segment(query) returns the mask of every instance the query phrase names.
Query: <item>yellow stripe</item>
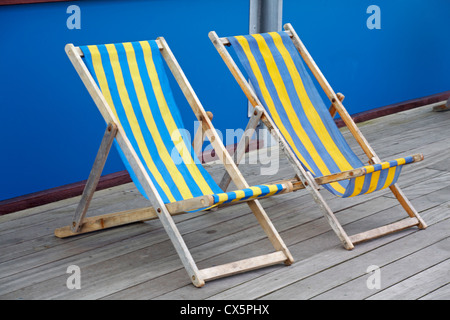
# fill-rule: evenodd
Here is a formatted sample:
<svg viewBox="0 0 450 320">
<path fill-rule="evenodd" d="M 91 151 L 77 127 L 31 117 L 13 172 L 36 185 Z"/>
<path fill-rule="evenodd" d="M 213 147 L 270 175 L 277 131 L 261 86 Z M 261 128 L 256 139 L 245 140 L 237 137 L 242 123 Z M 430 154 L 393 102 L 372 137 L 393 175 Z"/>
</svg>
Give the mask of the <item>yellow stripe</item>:
<svg viewBox="0 0 450 320">
<path fill-rule="evenodd" d="M 390 168 L 390 163 L 388 162 L 385 162 L 381 163 L 381 167 L 382 171 L 384 169 Z"/>
<path fill-rule="evenodd" d="M 330 135 L 327 129 L 321 120 L 320 116 L 312 104 L 307 94 L 300 76 L 291 56 L 283 44 L 281 36 L 277 33 L 269 33 L 272 37 L 276 46 L 281 54 L 289 72 L 298 95 L 303 106 L 303 109 L 308 119 L 322 143 L 334 160 L 341 171 L 351 170 L 353 168 L 334 141 Z M 287 105 L 293 110 L 289 110 L 290 115 L 291 114 L 296 112 L 292 109 L 292 105 Z M 293 128 L 297 128 L 295 125 Z M 321 171 L 322 167 L 320 167 Z"/>
<path fill-rule="evenodd" d="M 265 185 L 269 187 L 270 193 L 269 191 L 268 196 L 270 196 L 274 194 L 278 191 L 282 192 L 281 191 L 283 190 L 278 190 L 278 187 L 275 185 Z M 285 189 L 284 187 L 283 189 Z"/>
<path fill-rule="evenodd" d="M 219 201 L 215 204 L 217 205 L 222 203 L 228 200 L 228 195 L 227 193 L 223 193 L 218 195 L 219 199 Z"/>
<path fill-rule="evenodd" d="M 109 54 L 113 71 L 120 97 L 123 106 L 132 131 L 144 160 L 152 174 L 171 202 L 175 201 L 175 199 L 156 166 L 155 165 L 148 150 L 130 101 L 125 85 L 121 69 L 116 50 L 114 45 L 105 45 Z"/>
<path fill-rule="evenodd" d="M 386 179 L 385 183 L 382 188 L 382 189 L 386 188 L 391 185 L 395 177 L 395 172 L 396 174 L 397 167 L 393 167 L 389 169 L 387 178 Z M 405 162 L 404 160 L 403 162 Z"/>
<path fill-rule="evenodd" d="M 160 108 L 163 119 L 168 130 L 171 135 L 175 132 L 179 132 L 179 128 L 177 127 L 172 115 L 165 99 L 152 57 L 152 52 L 148 42 L 140 42 L 142 48 L 144 53 L 144 57 L 148 73 L 150 77 L 155 95 Z M 173 141 L 189 172 L 203 194 L 213 194 L 212 190 L 210 186 L 204 178 L 192 157 L 187 147 L 180 134 L 178 134 L 178 137 L 173 137 L 178 139 Z M 178 180 L 174 180 L 177 184 L 178 187 Z M 133 50 L 132 46 L 130 50 Z"/>
<path fill-rule="evenodd" d="M 111 110 L 115 116 L 118 122 L 118 125 L 120 125 L 120 121 L 115 108 L 111 95 L 106 77 L 104 71 L 100 53 L 97 46 L 87 46 L 90 52 L 92 57 L 92 61 L 94 69 L 97 79 L 99 83 L 100 89 Z"/>
<path fill-rule="evenodd" d="M 367 175 L 355 178 L 354 185 L 354 190 L 351 196 L 348 197 L 353 197 L 358 195 L 361 193 L 363 186 L 365 180 L 367 176 L 365 176 Z"/>
<path fill-rule="evenodd" d="M 237 197 L 230 202 L 237 202 L 241 199 L 245 197 L 245 192 L 242 190 L 236 190 L 238 191 L 234 191 L 234 192 L 236 196 Z"/>
<path fill-rule="evenodd" d="M 370 193 L 374 191 L 375 191 L 376 187 L 377 187 L 381 172 L 382 171 L 376 171 L 378 172 L 374 172 L 371 177 L 370 185 L 368 189 L 365 193 L 366 194 Z"/>
<path fill-rule="evenodd" d="M 369 174 L 375 171 L 375 167 L 372 165 L 368 165 L 370 166 L 364 166 L 365 171 L 366 169 L 366 174 Z"/>
</svg>

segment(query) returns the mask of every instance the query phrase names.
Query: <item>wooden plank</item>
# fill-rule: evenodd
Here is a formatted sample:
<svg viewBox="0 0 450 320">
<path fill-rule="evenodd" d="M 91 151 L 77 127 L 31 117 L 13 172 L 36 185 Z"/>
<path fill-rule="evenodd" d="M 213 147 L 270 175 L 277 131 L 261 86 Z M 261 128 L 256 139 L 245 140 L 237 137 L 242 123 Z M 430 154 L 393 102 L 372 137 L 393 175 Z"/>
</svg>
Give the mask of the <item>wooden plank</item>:
<svg viewBox="0 0 450 320">
<path fill-rule="evenodd" d="M 157 218 L 157 213 L 153 207 L 147 207 L 149 208 L 136 209 L 119 212 L 86 218 L 81 225 L 79 230 L 75 232 L 72 230 L 71 226 L 62 227 L 55 230 L 55 236 L 59 238 L 63 238 L 105 229 L 109 228 L 123 225 Z"/>
<path fill-rule="evenodd" d="M 449 283 L 450 258 L 415 275 L 380 292 L 368 298 L 368 300 L 413 300 L 418 299 L 439 288 L 444 284 Z"/>
<path fill-rule="evenodd" d="M 415 218 L 418 220 L 420 229 L 424 229 L 428 226 L 427 225 L 423 220 L 402 191 L 399 187 L 397 183 L 391 186 L 389 188 L 405 210 L 411 218 Z"/>
<path fill-rule="evenodd" d="M 244 271 L 257 269 L 281 263 L 283 263 L 288 259 L 284 253 L 280 251 L 272 253 L 242 260 L 227 264 L 212 267 L 200 270 L 201 276 L 206 280 L 211 280 L 216 279 L 220 277 L 238 274 Z"/>
<path fill-rule="evenodd" d="M 407 278 L 444 260 L 447 255 L 445 247 L 449 240 L 439 241 L 439 237 L 435 235 L 431 239 L 422 237 L 417 239 L 413 233 L 403 238 L 379 247 L 372 251 L 365 252 L 356 258 L 351 259 L 303 279 L 272 294 L 267 296 L 267 299 L 282 299 L 291 295 L 301 300 L 305 299 L 326 300 L 342 297 L 348 300 L 363 300 Z M 367 287 L 367 282 L 370 275 L 366 271 L 370 265 L 375 265 L 380 268 L 381 284 L 380 289 Z"/>
<path fill-rule="evenodd" d="M 415 218 L 409 218 L 387 225 L 374 229 L 350 236 L 351 241 L 356 244 L 389 234 L 395 232 L 403 230 L 418 225 L 419 221 Z"/>
<path fill-rule="evenodd" d="M 170 281 L 172 285 L 176 285 L 176 283 L 180 283 L 180 279 L 181 279 L 182 284 L 185 276 L 184 274 L 184 270 L 182 270 L 178 273 L 182 276 L 176 281 L 171 280 L 173 277 L 172 273 L 171 276 L 163 279 L 166 279 L 166 284 L 168 280 L 169 281 Z M 144 292 L 147 293 L 156 292 L 151 290 L 153 282 L 150 282 L 149 285 L 150 285 L 149 289 Z M 321 252 L 321 248 L 316 248 L 312 251 L 317 252 Z M 160 293 L 167 289 L 167 287 L 162 287 L 159 289 L 161 289 Z M 148 237 L 144 237 L 143 236 L 142 241 L 148 241 Z M 192 294 L 192 290 L 188 288 L 187 290 Z M 136 297 L 142 297 L 146 295 L 144 294 L 143 295 L 139 295 Z M 216 248 L 221 246 L 212 246 L 212 248 Z M 297 231 L 296 234 L 301 234 L 301 232 Z M 305 245 L 307 247 L 303 246 L 301 247 L 306 248 L 309 246 Z M 150 266 L 149 266 L 150 269 L 154 267 Z M 122 269 L 125 268 L 126 270 L 126 267 L 122 267 Z M 240 223 L 236 224 L 240 226 Z M 299 256 L 299 253 L 295 254 Z M 101 286 L 101 283 L 97 284 Z M 297 214 L 298 210 L 295 211 Z M 146 280 L 147 280 L 151 278 L 147 278 Z M 292 227 L 292 224 L 289 226 Z M 36 274 L 33 276 L 36 277 Z M 227 283 L 228 279 L 225 283 Z M 129 244 L 126 245 L 129 246 Z M 300 203 L 302 202 L 301 200 Z M 202 291 L 204 290 L 199 290 Z"/>
<path fill-rule="evenodd" d="M 337 111 L 333 103 L 329 108 L 329 111 L 332 118 L 334 118 L 337 112 Z M 345 96 L 341 93 L 337 92 L 339 93 L 336 94 L 340 102 L 344 102 L 343 101 L 345 98 Z"/>
<path fill-rule="evenodd" d="M 424 296 L 423 296 L 418 300 L 450 300 L 450 283 L 449 283 L 429 293 Z"/>
<path fill-rule="evenodd" d="M 237 299 L 294 299 L 309 298 L 314 295 L 302 295 L 302 291 L 306 288 L 301 280 L 311 277 L 317 282 L 319 277 L 324 282 L 329 281 L 331 288 L 341 283 L 345 283 L 348 277 L 343 278 L 337 283 L 333 283 L 333 276 L 332 267 L 338 267 L 342 264 L 352 271 L 349 267 L 358 262 L 365 254 L 369 254 L 363 269 L 359 271 L 365 273 L 368 266 L 377 262 L 374 258 L 379 257 L 394 261 L 401 255 L 407 255 L 436 242 L 438 238 L 442 239 L 443 233 L 448 234 L 450 221 L 446 219 L 440 223 L 430 226 L 430 230 L 436 230 L 431 236 L 425 232 L 415 232 L 412 237 L 404 237 L 397 233 L 392 235 L 388 245 L 382 240 L 369 242 L 352 251 L 338 250 L 332 246 L 327 247 L 315 237 L 290 246 L 294 255 L 303 255 L 302 260 L 289 268 L 285 268 L 271 272 L 253 279 L 244 281 L 239 285 L 228 288 L 224 288 L 209 298 L 218 300 Z M 342 291 L 336 295 L 334 299 L 343 299 Z M 286 290 L 285 295 L 282 290 L 292 284 L 292 290 Z M 308 255 L 307 248 L 316 248 Z M 346 275 L 345 271 L 336 275 Z M 323 292 L 328 288 L 324 287 Z M 395 249 L 394 254 L 390 254 Z M 280 289 L 280 294 L 277 293 Z"/>
<path fill-rule="evenodd" d="M 386 135 L 399 137 L 417 124 L 425 123 L 421 130 L 411 130 L 406 139 L 414 141 L 412 151 L 424 148 L 426 161 L 416 166 L 404 167 L 409 172 L 400 179 L 405 192 L 429 225 L 429 230 L 416 232 L 414 228 L 363 244 L 350 252 L 336 246 L 333 234 L 307 193 L 301 191 L 261 201 L 298 262 L 287 268 L 273 266 L 221 280 L 198 291 L 186 280 L 186 272 L 179 263 L 170 241 L 158 222 L 143 223 L 61 241 L 50 234 L 53 225 L 58 225 L 62 218 L 76 208 L 76 201 L 70 199 L 0 217 L 0 235 L 3 246 L 0 268 L 0 295 L 2 299 L 41 298 L 106 299 L 206 299 L 210 298 L 253 299 L 260 298 L 299 299 L 317 297 L 337 299 L 348 298 L 363 299 L 367 296 L 357 294 L 359 282 L 364 287 L 367 278 L 366 269 L 370 263 L 389 268 L 383 273 L 388 287 L 439 262 L 449 246 L 442 242 L 439 252 L 435 242 L 449 237 L 448 201 L 449 185 L 448 168 L 439 166 L 439 161 L 445 161 L 447 144 L 445 139 L 431 141 L 428 136 L 447 137 L 446 115 L 418 110 L 401 115 L 389 116 L 380 125 L 378 120 L 363 125 L 374 145 L 386 143 L 375 132 L 385 129 Z M 247 255 L 263 254 L 266 242 L 256 223 L 252 224 L 248 209 L 243 206 L 241 211 L 225 207 L 221 212 L 204 214 L 175 217 L 182 233 L 201 266 L 228 262 L 231 254 L 243 260 Z M 401 218 L 397 201 L 383 191 L 365 196 L 342 200 L 323 194 L 345 227 L 352 231 L 362 230 L 366 227 L 376 227 L 386 222 Z M 132 205 L 141 204 L 133 185 L 129 184 L 97 192 L 90 206 L 95 215 Z M 68 275 L 64 273 L 69 264 L 79 264 L 82 274 L 82 290 L 67 290 L 64 285 Z M 259 177 L 259 166 L 246 164 L 240 169 L 250 182 L 264 181 L 264 177 Z M 287 159 L 281 157 L 278 175 L 291 177 Z M 223 169 L 218 165 L 208 165 L 207 170 L 221 177 Z M 389 158 L 401 151 L 392 148 L 382 156 Z M 426 297 L 445 289 L 443 281 L 440 287 L 421 297 Z M 420 259 L 433 253 L 432 259 Z M 328 291 L 329 296 L 317 296 Z M 292 294 L 287 295 L 290 286 Z M 241 232 L 246 236 L 239 238 Z"/>
<path fill-rule="evenodd" d="M 200 156 L 202 149 L 203 144 L 205 139 L 205 137 L 203 129 L 203 125 L 200 125 L 197 130 L 197 131 L 194 136 L 193 142 L 193 146 L 194 152 L 196 155 Z M 212 112 L 208 112 L 210 111 L 206 112 L 210 120 L 212 121 L 213 117 L 213 116 Z M 202 121 L 201 118 L 200 121 Z"/>
</svg>

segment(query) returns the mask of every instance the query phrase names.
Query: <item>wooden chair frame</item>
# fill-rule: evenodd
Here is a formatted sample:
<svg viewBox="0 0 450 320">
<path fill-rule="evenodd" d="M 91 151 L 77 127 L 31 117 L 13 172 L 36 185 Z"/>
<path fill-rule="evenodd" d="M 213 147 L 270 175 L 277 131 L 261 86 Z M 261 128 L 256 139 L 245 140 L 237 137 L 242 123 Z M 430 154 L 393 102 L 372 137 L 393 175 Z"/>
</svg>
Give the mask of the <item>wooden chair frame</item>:
<svg viewBox="0 0 450 320">
<path fill-rule="evenodd" d="M 285 153 L 297 176 L 292 181 L 295 190 L 306 188 L 319 206 L 328 222 L 346 249 L 352 250 L 355 244 L 414 226 L 424 229 L 428 227 L 396 183 L 389 187 L 409 216 L 409 218 L 374 229 L 350 236 L 349 237 L 319 192 L 319 185 L 337 181 L 352 178 L 366 174 L 365 170 L 361 168 L 322 177 L 313 178 L 311 174 L 305 170 L 268 114 L 264 109 L 256 94 L 225 47 L 231 44 L 226 37 L 219 38 L 215 31 L 210 31 L 209 37 L 220 55 L 237 81 L 249 101 L 258 112 L 258 117 L 266 126 L 279 142 L 280 148 Z M 379 158 L 369 144 L 343 105 L 344 96 L 340 93 L 336 94 L 314 61 L 290 23 L 284 25 L 284 31 L 289 35 L 298 51 L 331 102 L 330 112 L 333 118 L 337 112 L 368 158 L 370 164 L 376 164 L 381 162 Z M 241 153 L 236 152 L 235 158 L 238 164 L 248 143 L 243 138 L 237 146 Z M 423 155 L 419 154 L 413 156 L 415 162 L 423 160 Z M 224 175 L 222 187 L 226 187 L 226 182 L 230 180 Z M 253 131 L 256 127 L 250 118 L 249 125 Z"/>
<path fill-rule="evenodd" d="M 79 204 L 74 215 L 72 225 L 60 228 L 55 230 L 55 236 L 62 238 L 135 222 L 159 218 L 183 263 L 193 284 L 197 287 L 203 286 L 206 281 L 276 264 L 283 263 L 289 266 L 294 261 L 289 251 L 258 200 L 250 200 L 246 202 L 262 227 L 276 251 L 272 253 L 217 266 L 199 270 L 174 222 L 172 215 L 180 214 L 197 209 L 207 207 L 213 204 L 213 197 L 208 195 L 166 204 L 164 203 L 121 127 L 116 125 L 117 121 L 91 74 L 82 60 L 83 52 L 72 44 L 68 44 L 65 51 L 108 125 Z M 114 138 L 120 146 L 130 165 L 149 198 L 151 206 L 143 208 L 85 218 L 87 210 L 94 193 Z M 249 186 L 226 149 L 211 122 L 212 114 L 205 111 L 170 49 L 162 36 L 156 40 L 161 53 L 197 118 L 201 123 L 202 132 L 198 134 L 202 140 L 207 136 L 230 177 L 239 189 L 249 188 Z M 289 182 L 285 181 L 285 192 L 292 191 Z"/>
</svg>

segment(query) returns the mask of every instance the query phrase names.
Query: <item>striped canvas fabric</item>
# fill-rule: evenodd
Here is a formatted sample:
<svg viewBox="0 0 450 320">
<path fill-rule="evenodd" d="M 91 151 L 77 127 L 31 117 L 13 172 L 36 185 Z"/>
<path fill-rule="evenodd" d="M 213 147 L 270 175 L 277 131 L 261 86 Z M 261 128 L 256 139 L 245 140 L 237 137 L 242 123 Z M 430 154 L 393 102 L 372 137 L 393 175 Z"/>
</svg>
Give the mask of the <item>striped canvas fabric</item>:
<svg viewBox="0 0 450 320">
<path fill-rule="evenodd" d="M 175 103 L 163 63 L 163 59 L 156 41 L 143 41 L 126 43 L 86 46 L 80 47 L 84 55 L 84 60 L 86 65 L 100 89 L 108 104 L 142 163 L 165 204 L 205 195 L 211 195 L 220 194 L 217 198 L 217 204 L 229 200 L 225 194 L 203 167 L 194 152 L 185 130 L 180 112 Z M 265 186 L 258 186 L 246 191 L 237 191 L 234 198 L 238 200 L 251 196 L 260 197 L 275 191 Z M 126 167 L 138 189 L 148 199 L 140 183 L 119 146 L 115 144 Z"/>
<path fill-rule="evenodd" d="M 276 184 L 274 185 L 260 185 L 240 190 L 224 193 L 213 195 L 214 199 L 214 204 L 216 205 L 235 202 L 245 200 L 249 200 L 264 196 L 269 196 L 277 194 L 284 190 L 283 185 L 281 184 Z"/>
<path fill-rule="evenodd" d="M 337 127 L 306 69 L 301 58 L 289 36 L 284 32 L 273 32 L 271 33 L 232 37 L 228 38 L 238 57 L 244 67 L 259 99 L 300 162 L 315 177 L 323 176 L 365 166 L 354 153 Z M 340 197 L 350 197 L 368 193 L 388 187 L 396 182 L 401 172 L 402 164 L 411 162 L 412 158 L 408 157 L 381 165 L 367 166 L 368 175 L 324 185 L 327 190 Z"/>
</svg>

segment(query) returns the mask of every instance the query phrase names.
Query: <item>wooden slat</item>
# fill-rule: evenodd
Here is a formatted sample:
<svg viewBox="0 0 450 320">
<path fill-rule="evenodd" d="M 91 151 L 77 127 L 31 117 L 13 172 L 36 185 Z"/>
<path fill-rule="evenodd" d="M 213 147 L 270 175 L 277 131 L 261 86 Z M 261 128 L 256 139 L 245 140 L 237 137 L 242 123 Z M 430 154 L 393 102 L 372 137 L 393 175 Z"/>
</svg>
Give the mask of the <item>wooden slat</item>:
<svg viewBox="0 0 450 320">
<path fill-rule="evenodd" d="M 419 224 L 418 218 L 408 218 L 403 220 L 390 224 L 374 229 L 354 235 L 350 236 L 351 241 L 356 244 L 369 240 L 389 234 L 395 232 L 399 231 L 415 226 Z"/>
<path fill-rule="evenodd" d="M 402 232 L 379 240 L 366 242 L 350 253 L 330 241 L 330 230 L 305 192 L 285 196 L 285 201 L 267 199 L 264 204 L 298 262 L 287 268 L 278 265 L 242 276 L 217 281 L 205 290 L 196 290 L 186 280 L 186 274 L 159 223 L 151 223 L 148 227 L 118 228 L 111 232 L 62 241 L 49 235 L 49 227 L 71 218 L 71 214 L 76 206 L 74 198 L 0 217 L 2 241 L 0 296 L 2 300 L 33 299 L 170 299 L 235 299 L 301 299 L 341 299 L 346 293 L 349 299 L 365 299 L 377 293 L 408 281 L 408 287 L 418 277 L 441 270 L 429 269 L 449 257 L 449 191 L 449 163 L 446 158 L 447 137 L 450 129 L 447 114 L 438 114 L 425 107 L 363 124 L 366 135 L 377 146 L 385 146 L 385 135 L 407 142 L 404 149 L 412 153 L 420 150 L 426 154 L 426 162 L 410 167 L 401 182 L 412 203 L 420 203 L 420 209 L 430 228 L 422 232 Z M 237 260 L 249 257 L 246 253 L 258 250 L 254 255 L 264 254 L 263 247 L 266 242 L 257 226 L 247 229 L 254 219 L 244 211 L 224 209 L 224 215 L 190 217 L 177 221 L 200 263 L 206 267 L 229 262 L 233 249 L 238 248 Z M 337 198 L 330 197 L 330 205 L 340 211 L 337 215 L 345 215 L 346 227 L 356 230 L 376 220 L 380 225 L 402 218 L 395 199 L 388 198 L 383 191 L 361 197 L 356 197 L 343 202 Z M 110 212 L 122 210 L 124 206 L 136 204 L 136 189 L 131 183 L 98 193 L 90 206 L 99 215 L 108 205 Z M 81 267 L 81 290 L 67 290 L 64 285 L 69 275 L 64 272 L 70 263 Z M 369 277 L 365 270 L 371 263 L 381 267 L 381 290 L 368 290 L 366 284 Z M 259 168 L 252 165 L 243 165 L 241 170 L 252 184 L 263 182 L 264 177 L 253 175 Z M 280 158 L 279 177 L 290 177 L 292 173 L 286 158 Z M 422 297 L 436 288 L 444 289 L 447 281 L 444 272 L 432 289 L 424 285 Z M 394 157 L 401 151 L 392 146 L 383 152 L 383 156 Z M 209 166 L 208 171 L 220 177 L 224 170 L 218 166 Z M 238 232 L 245 234 L 236 243 Z M 381 127 L 385 131 L 383 136 L 378 135 Z M 440 298 L 447 298 L 449 291 L 445 292 Z"/>
<path fill-rule="evenodd" d="M 286 256 L 282 251 L 277 251 L 277 252 L 238 261 L 209 268 L 201 269 L 200 272 L 201 277 L 207 281 L 215 279 L 240 273 L 244 271 L 247 271 L 265 267 L 285 262 L 289 260 Z"/>
<path fill-rule="evenodd" d="M 193 145 L 194 153 L 199 157 L 202 150 L 202 148 L 205 138 L 205 137 L 203 129 L 203 125 L 200 125 L 198 128 L 196 133 L 195 133 L 192 145 Z M 213 113 L 208 111 L 207 114 L 210 120 L 214 119 L 213 118 Z"/>
<path fill-rule="evenodd" d="M 389 188 L 400 203 L 401 205 L 410 217 L 413 218 L 417 219 L 419 222 L 419 229 L 423 229 L 427 228 L 427 225 L 410 202 L 406 197 L 400 188 L 399 188 L 397 184 L 395 184 L 389 187 Z"/>
<path fill-rule="evenodd" d="M 91 232 L 127 224 L 153 219 L 157 218 L 156 210 L 152 207 L 146 207 L 148 208 L 137 209 L 108 214 L 85 218 L 78 232 L 73 232 L 71 226 L 68 226 L 56 229 L 54 233 L 56 237 L 60 238 L 64 238 L 77 235 Z"/>
<path fill-rule="evenodd" d="M 335 108 L 334 104 L 332 104 L 329 109 L 330 115 L 331 115 L 333 119 L 334 118 L 337 112 L 336 108 Z M 337 95 L 338 98 L 342 103 L 345 98 L 345 96 L 341 93 L 338 92 Z"/>
<path fill-rule="evenodd" d="M 72 51 L 75 53 L 80 57 L 84 57 L 84 53 L 82 51 L 79 47 L 74 47 L 70 49 L 74 50 Z M 160 41 L 159 40 L 155 40 L 159 49 L 162 49 L 162 46 Z"/>
</svg>

